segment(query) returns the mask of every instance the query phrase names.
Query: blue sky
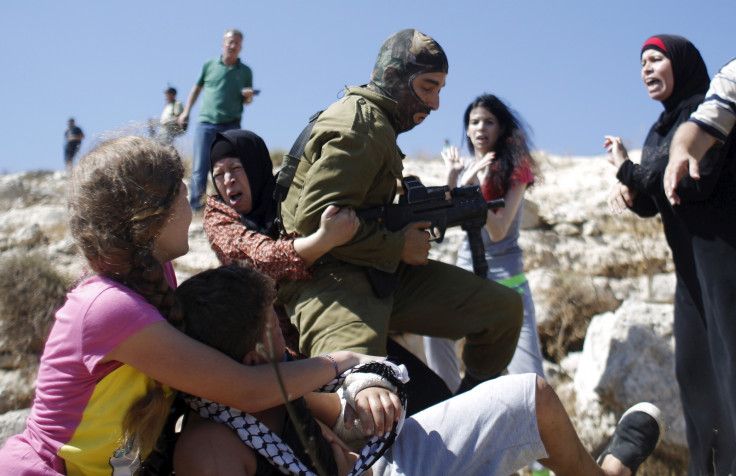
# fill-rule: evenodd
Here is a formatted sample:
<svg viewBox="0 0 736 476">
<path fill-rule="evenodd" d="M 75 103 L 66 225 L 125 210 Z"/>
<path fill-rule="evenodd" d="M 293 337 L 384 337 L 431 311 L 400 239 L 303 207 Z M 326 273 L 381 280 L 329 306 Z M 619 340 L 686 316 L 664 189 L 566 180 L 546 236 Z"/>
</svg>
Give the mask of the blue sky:
<svg viewBox="0 0 736 476">
<path fill-rule="evenodd" d="M 631 148 L 638 148 L 662 107 L 647 96 L 639 76 L 639 50 L 645 38 L 658 33 L 682 34 L 700 49 L 711 75 L 736 53 L 736 3 L 732 0 L 565 1 L 545 0 L 366 1 L 332 0 L 293 1 L 91 0 L 73 1 L 31 0 L 2 3 L 0 7 L 0 56 L 3 65 L 0 126 L 0 173 L 63 169 L 62 138 L 67 118 L 73 115 L 87 136 L 81 151 L 86 152 L 109 131 L 130 127 L 162 113 L 164 88 L 169 83 L 179 90 L 179 98 L 184 102 L 205 60 L 219 55 L 222 35 L 228 27 L 239 28 L 246 34 L 241 59 L 253 69 L 255 86 L 263 92 L 245 111 L 242 126 L 261 135 L 270 148 L 288 149 L 311 114 L 335 101 L 345 85 L 363 84 L 368 80 L 380 44 L 394 31 L 411 27 L 433 36 L 445 49 L 451 65 L 446 87 L 441 94 L 441 107 L 420 126 L 400 136 L 399 143 L 409 157 L 436 155 L 446 137 L 457 145 L 463 139 L 462 114 L 467 103 L 484 91 L 501 96 L 531 125 L 535 147 L 553 154 L 603 155 L 603 134 L 621 135 Z M 192 130 L 176 142 L 186 156 L 191 153 Z"/>
</svg>

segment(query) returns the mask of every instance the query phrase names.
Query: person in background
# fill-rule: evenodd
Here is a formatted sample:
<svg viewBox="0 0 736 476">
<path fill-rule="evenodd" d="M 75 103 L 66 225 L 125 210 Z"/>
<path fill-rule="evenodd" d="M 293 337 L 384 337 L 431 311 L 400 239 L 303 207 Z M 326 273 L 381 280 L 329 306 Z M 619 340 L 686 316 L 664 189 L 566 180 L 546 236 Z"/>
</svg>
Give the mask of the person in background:
<svg viewBox="0 0 736 476">
<path fill-rule="evenodd" d="M 209 168 L 209 150 L 216 133 L 240 128 L 244 104 L 250 104 L 255 94 L 253 87 L 253 74 L 250 68 L 239 60 L 239 55 L 242 49 L 243 35 L 238 29 L 228 29 L 224 34 L 222 46 L 222 56 L 208 60 L 204 65 L 197 81 L 190 92 L 184 109 L 178 119 L 179 126 L 186 131 L 191 110 L 202 92 L 203 97 L 199 112 L 197 127 L 195 131 L 190 196 L 190 205 L 195 212 L 203 209 L 202 198 L 206 191 L 207 175 Z"/>
<path fill-rule="evenodd" d="M 80 148 L 82 140 L 84 139 L 84 135 L 82 129 L 75 124 L 75 118 L 69 118 L 68 123 L 68 127 L 64 134 L 65 141 L 64 150 L 64 156 L 66 171 L 70 173 L 73 165 L 74 158 Z"/>
<path fill-rule="evenodd" d="M 176 137 L 184 132 L 178 123 L 178 118 L 183 111 L 183 107 L 180 101 L 176 99 L 177 90 L 172 87 L 168 87 L 164 92 L 164 97 L 166 104 L 161 114 L 157 136 L 157 140 L 167 145 L 171 145 Z"/>
<path fill-rule="evenodd" d="M 689 476 L 736 474 L 736 426 L 733 419 L 734 399 L 736 392 L 736 321 L 732 318 L 736 301 L 736 281 L 733 276 L 736 263 L 736 179 L 729 165 L 729 140 L 721 149 L 711 149 L 700 164 L 700 179 L 684 178 L 677 183 L 680 205 L 672 206 L 665 192 L 663 176 L 669 159 L 670 145 L 678 127 L 687 121 L 705 97 L 709 82 L 706 66 L 698 50 L 690 41 L 678 35 L 656 35 L 646 40 L 641 50 L 641 78 L 650 97 L 662 103 L 664 110 L 645 138 L 640 165 L 631 161 L 620 137 L 605 136 L 604 146 L 610 154 L 609 161 L 616 167 L 618 183 L 613 186 L 609 196 L 609 205 L 614 214 L 629 209 L 641 217 L 661 216 L 667 241 L 671 249 L 677 278 L 674 305 L 675 367 L 686 424 L 686 433 L 690 456 Z"/>
<path fill-rule="evenodd" d="M 183 179 L 184 168 L 176 149 L 147 138 L 127 136 L 105 142 L 84 156 L 74 170 L 69 200 L 70 233 L 84 258 L 90 272 L 69 292 L 66 302 L 58 311 L 40 361 L 33 404 L 23 433 L 8 440 L 0 453 L 0 475 L 102 475 L 137 474 L 156 442 L 169 411 L 176 390 L 253 412 L 283 404 L 274 370 L 268 366 L 255 367 L 243 365 L 181 333 L 182 310 L 175 296 L 176 278 L 171 261 L 188 252 L 188 232 L 192 216 Z M 383 358 L 336 351 L 326 356 L 279 364 L 279 372 L 286 382 L 286 392 L 295 399 L 332 380 L 336 374 L 361 363 Z"/>
<path fill-rule="evenodd" d="M 448 173 L 447 182 L 450 187 L 476 185 L 480 187 L 486 201 L 504 198 L 505 207 L 489 211 L 486 224 L 482 231 L 483 242 L 488 269 L 488 278 L 514 289 L 522 296 L 524 307 L 524 320 L 516 349 L 507 369 L 510 374 L 531 373 L 544 377 L 543 360 L 536 322 L 534 305 L 529 284 L 525 276 L 522 251 L 518 244 L 525 191 L 532 186 L 539 175 L 538 167 L 530 152 L 528 142 L 520 119 L 504 102 L 494 95 L 485 94 L 476 98 L 466 109 L 464 116 L 464 126 L 468 150 L 475 156 L 466 161 L 462 159 L 456 146 L 444 149 L 442 154 Z M 444 378 L 451 388 L 457 388 L 460 382 L 458 360 L 454 341 L 424 337 L 424 347 L 429 366 Z M 457 265 L 472 272 L 473 266 L 469 242 L 467 236 L 458 252 Z"/>
</svg>

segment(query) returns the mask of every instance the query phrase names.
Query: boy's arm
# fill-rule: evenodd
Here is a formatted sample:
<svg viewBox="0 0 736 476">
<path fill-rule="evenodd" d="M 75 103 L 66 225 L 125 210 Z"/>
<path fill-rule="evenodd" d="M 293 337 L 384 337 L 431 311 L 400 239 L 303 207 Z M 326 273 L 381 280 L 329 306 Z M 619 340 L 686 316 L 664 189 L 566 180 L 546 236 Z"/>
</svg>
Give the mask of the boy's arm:
<svg viewBox="0 0 736 476">
<path fill-rule="evenodd" d="M 342 406 L 341 399 L 337 393 L 324 393 L 312 392 L 304 396 L 308 407 L 316 419 L 324 423 L 331 428 L 335 426 L 340 415 Z"/>
<path fill-rule="evenodd" d="M 389 389 L 381 387 L 368 387 L 361 389 L 354 397 L 355 409 L 344 399 L 340 398 L 340 393 L 312 393 L 305 396 L 307 403 L 315 418 L 323 422 L 331 428 L 344 440 L 349 443 L 357 438 L 358 432 L 353 430 L 356 418 L 361 421 L 363 437 L 368 437 L 374 434 L 380 437 L 391 431 L 394 422 L 399 420 L 402 409 L 401 403 L 395 392 Z M 339 422 L 344 407 L 344 420 Z"/>
</svg>

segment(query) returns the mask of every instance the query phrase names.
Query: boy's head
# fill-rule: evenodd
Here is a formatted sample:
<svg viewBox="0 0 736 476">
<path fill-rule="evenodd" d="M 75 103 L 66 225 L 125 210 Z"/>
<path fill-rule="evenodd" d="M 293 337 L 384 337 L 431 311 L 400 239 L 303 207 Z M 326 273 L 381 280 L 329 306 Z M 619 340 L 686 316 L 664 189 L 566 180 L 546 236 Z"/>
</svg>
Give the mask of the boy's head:
<svg viewBox="0 0 736 476">
<path fill-rule="evenodd" d="M 182 283 L 176 291 L 184 316 L 184 330 L 191 337 L 221 351 L 239 362 L 254 363 L 252 356 L 256 354 L 255 349 L 258 342 L 267 343 L 267 322 L 277 352 L 283 353 L 283 341 L 273 307 L 275 296 L 275 285 L 272 279 L 254 270 L 234 265 L 228 265 L 202 272 L 193 276 Z M 278 360 L 282 355 L 276 354 Z"/>
</svg>

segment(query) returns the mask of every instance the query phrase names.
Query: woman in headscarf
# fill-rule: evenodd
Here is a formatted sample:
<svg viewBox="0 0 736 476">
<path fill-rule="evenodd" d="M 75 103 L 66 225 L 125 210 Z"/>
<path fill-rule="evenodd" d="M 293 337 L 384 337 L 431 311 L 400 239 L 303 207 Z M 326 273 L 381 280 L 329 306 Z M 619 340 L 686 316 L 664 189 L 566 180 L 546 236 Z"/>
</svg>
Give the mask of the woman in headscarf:
<svg viewBox="0 0 736 476">
<path fill-rule="evenodd" d="M 644 143 L 640 165 L 630 161 L 620 137 L 606 136 L 604 144 L 610 154 L 609 160 L 617 169 L 618 183 L 614 185 L 609 196 L 609 205 L 613 213 L 620 213 L 627 207 L 641 217 L 660 215 L 668 243 L 672 251 L 677 277 L 674 311 L 676 371 L 686 423 L 687 440 L 691 455 L 689 475 L 733 474 L 736 469 L 734 398 L 736 394 L 736 325 L 733 318 L 736 280 L 732 274 L 736 268 L 735 230 L 736 206 L 736 180 L 726 160 L 731 144 L 710 151 L 704 160 L 699 181 L 686 177 L 678 185 L 682 203 L 674 208 L 668 201 L 663 188 L 663 174 L 669 159 L 669 146 L 678 125 L 686 121 L 702 100 L 710 82 L 704 62 L 696 47 L 683 37 L 672 35 L 656 35 L 646 40 L 641 51 L 641 76 L 650 97 L 662 103 L 665 109 L 652 127 Z"/>
<path fill-rule="evenodd" d="M 319 230 L 308 237 L 298 237 L 294 234 L 279 240 L 276 222 L 276 203 L 272 198 L 275 184 L 269 152 L 263 140 L 255 134 L 246 130 L 234 130 L 223 133 L 218 133 L 211 147 L 210 162 L 212 178 L 218 194 L 208 197 L 203 219 L 204 228 L 213 248 L 222 264 L 238 263 L 261 271 L 275 280 L 286 279 L 305 279 L 310 277 L 308 267 L 329 250 L 349 240 L 357 230 L 358 224 L 354 210 L 329 207 L 323 213 Z"/>
</svg>

